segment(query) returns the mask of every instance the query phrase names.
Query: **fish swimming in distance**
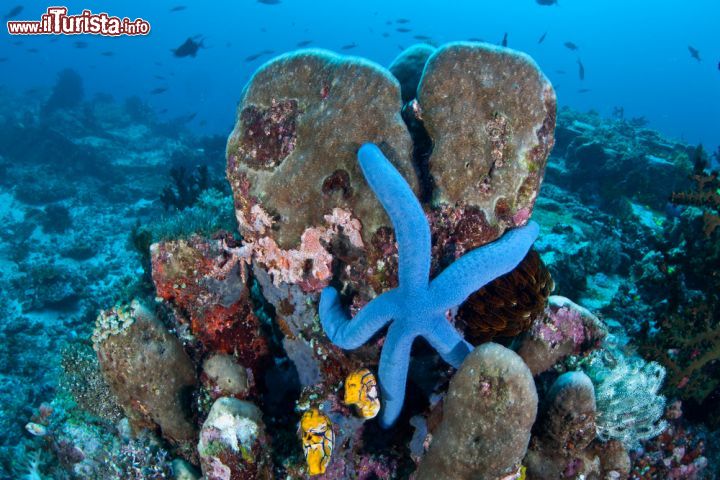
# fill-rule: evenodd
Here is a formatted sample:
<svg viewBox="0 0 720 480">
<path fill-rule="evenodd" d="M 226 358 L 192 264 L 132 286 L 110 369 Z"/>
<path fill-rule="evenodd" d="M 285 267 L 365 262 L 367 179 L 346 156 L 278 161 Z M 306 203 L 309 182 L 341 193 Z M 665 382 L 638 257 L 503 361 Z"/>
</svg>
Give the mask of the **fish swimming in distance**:
<svg viewBox="0 0 720 480">
<path fill-rule="evenodd" d="M 171 50 L 176 57 L 181 58 L 190 56 L 195 57 L 200 48 L 204 48 L 203 40 L 195 41 L 193 37 L 189 37 L 185 42 L 178 47 Z M 194 38 L 198 38 L 197 36 Z"/>
<path fill-rule="evenodd" d="M 689 45 L 688 48 L 690 55 L 690 56 L 698 61 L 701 61 L 699 50 Z"/>
</svg>

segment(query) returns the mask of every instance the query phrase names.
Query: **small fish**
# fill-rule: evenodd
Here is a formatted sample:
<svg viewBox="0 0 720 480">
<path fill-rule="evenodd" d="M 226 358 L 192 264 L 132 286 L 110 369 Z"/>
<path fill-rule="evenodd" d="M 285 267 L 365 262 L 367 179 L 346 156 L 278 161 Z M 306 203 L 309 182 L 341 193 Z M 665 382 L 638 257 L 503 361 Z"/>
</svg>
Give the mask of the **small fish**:
<svg viewBox="0 0 720 480">
<path fill-rule="evenodd" d="M 18 5 L 13 8 L 5 15 L 4 20 L 8 20 L 13 18 L 23 11 L 24 7 L 22 5 Z"/>
<path fill-rule="evenodd" d="M 168 112 L 168 109 L 166 108 L 163 109 L 159 111 L 160 114 L 164 114 Z"/>
<path fill-rule="evenodd" d="M 568 41 L 564 43 L 564 45 L 565 47 L 572 51 L 574 51 L 578 49 L 578 46 L 572 42 Z"/>
<path fill-rule="evenodd" d="M 556 0 L 536 0 L 536 3 L 543 6 L 550 6 L 558 4 L 558 1 Z"/>
<path fill-rule="evenodd" d="M 160 75 L 154 75 L 154 78 L 158 80 L 165 80 L 166 78 L 164 76 Z"/>
<path fill-rule="evenodd" d="M 537 43 L 540 44 L 545 40 L 547 33 L 548 32 L 544 32 L 539 38 Z"/>
<path fill-rule="evenodd" d="M 6 57 L 0 57 L 0 63 L 6 62 L 9 59 Z"/>
<path fill-rule="evenodd" d="M 167 91 L 167 87 L 159 87 L 157 88 L 156 88 L 151 91 L 150 92 L 151 95 L 156 95 L 161 94 Z"/>
<path fill-rule="evenodd" d="M 509 33 L 505 32 L 501 44 L 503 47 L 507 47 L 508 45 L 508 34 Z"/>
<path fill-rule="evenodd" d="M 18 46 L 23 45 L 24 42 L 21 40 L 17 40 L 13 42 L 12 41 L 13 45 L 14 45 Z"/>
<path fill-rule="evenodd" d="M 396 31 L 402 33 L 406 33 L 411 32 L 411 29 L 403 27 L 398 27 L 400 28 L 396 28 Z"/>
<path fill-rule="evenodd" d="M 350 43 L 352 44 L 348 44 L 341 47 L 342 50 L 348 50 L 356 48 L 358 45 L 355 43 Z"/>
<path fill-rule="evenodd" d="M 269 5 L 277 5 L 281 3 L 281 0 L 257 0 L 257 2 L 262 4 Z"/>
<path fill-rule="evenodd" d="M 391 35 L 387 32 L 383 32 L 382 35 L 385 38 L 387 38 Z"/>
<path fill-rule="evenodd" d="M 191 37 L 189 37 L 184 43 L 175 49 L 171 50 L 176 57 L 180 58 L 190 56 L 195 57 L 197 53 L 200 48 L 204 48 L 203 40 L 202 39 L 198 42 Z"/>
<path fill-rule="evenodd" d="M 314 41 L 310 40 L 302 40 L 295 45 L 298 47 L 304 47 L 309 45 Z"/>
<path fill-rule="evenodd" d="M 413 38 L 424 41 L 431 41 L 432 39 L 432 38 L 426 35 L 414 35 Z"/>
<path fill-rule="evenodd" d="M 577 59 L 578 69 L 578 74 L 579 78 L 581 81 L 585 79 L 585 69 L 583 64 L 579 58 Z"/>
<path fill-rule="evenodd" d="M 185 10 L 187 7 L 184 5 L 180 5 L 173 7 L 168 11 L 172 13 L 174 12 L 177 12 Z"/>
<path fill-rule="evenodd" d="M 46 427 L 40 424 L 34 422 L 30 422 L 25 425 L 25 429 L 32 435 L 35 436 L 42 437 L 47 435 L 48 431 Z"/>
<path fill-rule="evenodd" d="M 555 73 L 563 75 L 567 73 L 565 72 L 567 71 L 563 70 L 557 69 L 559 70 L 555 70 Z"/>
<path fill-rule="evenodd" d="M 583 89 L 578 89 L 577 92 L 583 94 L 581 93 L 586 93 L 591 91 L 590 89 L 586 88 L 581 88 Z"/>
<path fill-rule="evenodd" d="M 688 46 L 689 54 L 690 52 L 691 57 L 697 60 L 697 61 L 701 61 L 699 50 L 691 46 Z"/>
<path fill-rule="evenodd" d="M 400 18 L 395 21 L 395 22 L 399 24 L 405 24 L 410 23 L 410 20 L 406 18 Z"/>
<path fill-rule="evenodd" d="M 256 60 L 262 56 L 274 53 L 274 51 L 270 50 L 264 50 L 251 55 L 245 58 L 245 62 L 250 62 Z"/>
<path fill-rule="evenodd" d="M 75 48 L 82 49 L 84 49 L 88 47 L 88 43 L 84 41 L 75 41 L 74 44 Z"/>
<path fill-rule="evenodd" d="M 30 48 L 25 50 L 28 52 L 31 53 L 37 53 L 40 51 L 36 48 Z"/>
<path fill-rule="evenodd" d="M 114 52 L 112 51 L 105 51 L 100 53 L 102 54 L 100 55 L 108 57 L 114 56 Z"/>
</svg>

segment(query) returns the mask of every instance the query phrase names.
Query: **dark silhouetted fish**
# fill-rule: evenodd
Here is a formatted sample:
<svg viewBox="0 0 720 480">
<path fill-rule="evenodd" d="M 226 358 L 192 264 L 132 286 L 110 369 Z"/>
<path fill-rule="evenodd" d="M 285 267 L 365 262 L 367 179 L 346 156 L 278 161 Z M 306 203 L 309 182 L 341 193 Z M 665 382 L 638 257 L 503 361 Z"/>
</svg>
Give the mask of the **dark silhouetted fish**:
<svg viewBox="0 0 720 480">
<path fill-rule="evenodd" d="M 391 35 L 387 32 L 383 32 L 382 35 L 382 36 L 386 38 L 390 36 Z"/>
<path fill-rule="evenodd" d="M 688 46 L 689 54 L 690 52 L 691 57 L 697 60 L 697 61 L 701 61 L 699 50 L 691 46 Z"/>
<path fill-rule="evenodd" d="M 583 64 L 579 58 L 577 59 L 578 69 L 579 80 L 584 80 L 585 76 L 585 69 Z"/>
<path fill-rule="evenodd" d="M 88 43 L 84 41 L 75 41 L 74 44 L 75 48 L 82 49 L 84 49 L 88 47 Z"/>
<path fill-rule="evenodd" d="M 578 49 L 578 46 L 572 42 L 568 41 L 564 43 L 564 45 L 565 47 L 572 51 L 574 51 Z"/>
<path fill-rule="evenodd" d="M 400 28 L 396 28 L 396 31 L 402 33 L 406 33 L 411 32 L 411 29 L 403 27 L 398 27 Z"/>
<path fill-rule="evenodd" d="M 191 37 L 189 37 L 184 43 L 175 49 L 171 50 L 176 57 L 180 58 L 190 56 L 195 57 L 199 49 L 204 47 L 202 39 L 198 42 Z"/>
<path fill-rule="evenodd" d="M 18 5 L 13 8 L 4 16 L 4 20 L 8 20 L 13 18 L 23 11 L 24 7 L 22 5 Z"/>
<path fill-rule="evenodd" d="M 6 62 L 9 59 L 6 57 L 0 57 L 0 63 Z"/>
<path fill-rule="evenodd" d="M 154 75 L 154 78 L 160 80 L 165 80 L 166 78 L 164 76 L 160 75 Z"/>
<path fill-rule="evenodd" d="M 169 10 L 172 14 L 172 12 L 177 12 L 185 10 L 187 7 L 184 5 L 179 5 L 174 7 L 173 7 Z"/>
<path fill-rule="evenodd" d="M 536 3 L 543 6 L 550 6 L 558 4 L 558 1 L 556 0 L 536 0 Z"/>
<path fill-rule="evenodd" d="M 168 109 L 166 108 L 163 109 L 159 111 L 160 114 L 164 114 L 168 112 Z"/>
<path fill-rule="evenodd" d="M 356 48 L 358 45 L 355 43 L 350 43 L 352 44 L 348 44 L 341 47 L 342 50 L 348 50 Z"/>
<path fill-rule="evenodd" d="M 310 40 L 302 40 L 295 45 L 298 47 L 304 47 L 309 45 L 314 41 Z"/>
<path fill-rule="evenodd" d="M 582 88 L 582 89 L 577 90 L 577 93 L 582 93 L 580 94 L 590 92 L 591 90 L 586 88 Z"/>
<path fill-rule="evenodd" d="M 410 20 L 405 18 L 400 18 L 396 20 L 396 23 L 401 24 L 406 24 L 410 22 Z"/>
<path fill-rule="evenodd" d="M 432 38 L 426 35 L 414 35 L 413 38 L 423 41 L 431 41 L 432 39 Z"/>
<path fill-rule="evenodd" d="M 264 55 L 268 55 L 274 53 L 274 51 L 272 50 L 264 50 L 251 55 L 245 58 L 245 62 L 250 62 L 256 60 L 262 56 Z"/>
<path fill-rule="evenodd" d="M 506 32 L 505 31 L 501 44 L 503 47 L 507 47 L 508 45 L 508 33 Z"/>
<path fill-rule="evenodd" d="M 555 70 L 555 73 L 563 75 L 567 72 L 563 70 Z"/>
<path fill-rule="evenodd" d="M 262 4 L 269 5 L 277 5 L 281 3 L 281 0 L 257 0 L 257 2 Z"/>
<path fill-rule="evenodd" d="M 157 88 L 156 88 L 151 91 L 150 92 L 151 95 L 156 95 L 161 94 L 167 91 L 167 87 L 159 87 Z"/>
<path fill-rule="evenodd" d="M 537 43 L 540 44 L 545 40 L 547 33 L 548 32 L 544 32 L 539 38 Z"/>
<path fill-rule="evenodd" d="M 112 51 L 105 51 L 100 53 L 102 54 L 100 55 L 108 57 L 114 56 L 114 52 Z"/>
<path fill-rule="evenodd" d="M 32 53 L 38 53 L 39 50 L 36 48 L 30 48 L 26 50 L 27 52 Z"/>
</svg>

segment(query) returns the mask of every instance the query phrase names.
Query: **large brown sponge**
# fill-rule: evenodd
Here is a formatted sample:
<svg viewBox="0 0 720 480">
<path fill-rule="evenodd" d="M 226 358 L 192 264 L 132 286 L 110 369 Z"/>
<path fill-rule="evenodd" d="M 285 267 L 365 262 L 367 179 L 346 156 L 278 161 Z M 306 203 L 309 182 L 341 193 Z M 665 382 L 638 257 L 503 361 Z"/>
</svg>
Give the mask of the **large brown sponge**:
<svg viewBox="0 0 720 480">
<path fill-rule="evenodd" d="M 367 244 L 378 227 L 390 225 L 389 219 L 365 181 L 358 164 L 356 154 L 360 145 L 367 142 L 376 142 L 417 192 L 417 182 L 411 159 L 411 140 L 400 114 L 401 104 L 399 84 L 384 68 L 363 59 L 338 55 L 328 51 L 311 49 L 294 52 L 271 60 L 258 70 L 244 91 L 238 110 L 237 121 L 227 145 L 227 175 L 234 193 L 236 211 L 244 238 L 255 239 L 260 234 L 252 207 L 257 203 L 273 218 L 272 237 L 281 248 L 295 248 L 306 228 L 323 224 L 324 217 L 337 207 L 350 210 L 363 222 L 362 237 Z"/>
<path fill-rule="evenodd" d="M 516 51 L 484 43 L 460 42 L 447 44 L 436 50 L 427 61 L 418 88 L 417 97 L 423 123 L 433 142 L 429 166 L 434 185 L 433 198 L 435 206 L 446 205 L 480 213 L 475 216 L 480 223 L 474 239 L 465 239 L 470 249 L 498 238 L 506 229 L 525 223 L 530 216 L 544 172 L 547 158 L 553 145 L 556 114 L 556 96 L 551 84 L 529 56 Z"/>
</svg>

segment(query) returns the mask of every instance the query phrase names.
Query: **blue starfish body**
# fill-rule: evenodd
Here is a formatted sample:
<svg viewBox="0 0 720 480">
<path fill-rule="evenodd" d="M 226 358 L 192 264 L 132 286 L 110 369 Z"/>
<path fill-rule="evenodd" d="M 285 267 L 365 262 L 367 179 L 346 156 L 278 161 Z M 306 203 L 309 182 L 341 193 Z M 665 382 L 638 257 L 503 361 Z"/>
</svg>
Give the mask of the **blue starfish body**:
<svg viewBox="0 0 720 480">
<path fill-rule="evenodd" d="M 359 163 L 367 181 L 391 219 L 398 244 L 399 260 L 399 286 L 380 295 L 371 301 L 350 320 L 341 307 L 338 292 L 331 286 L 322 291 L 319 307 L 319 316 L 326 335 L 336 345 L 344 349 L 355 349 L 367 342 L 377 331 L 390 323 L 382 349 L 379 366 L 379 381 L 382 393 L 383 411 L 380 419 L 382 426 L 389 427 L 397 420 L 403 405 L 412 344 L 417 337 L 425 338 L 446 362 L 457 368 L 473 348 L 448 321 L 447 312 L 463 303 L 471 294 L 496 278 L 514 269 L 526 255 L 538 234 L 539 228 L 534 221 L 506 233 L 496 241 L 468 252 L 430 281 L 431 243 L 430 228 L 421 206 L 408 184 L 375 144 L 364 144 L 358 152 Z"/>
</svg>

